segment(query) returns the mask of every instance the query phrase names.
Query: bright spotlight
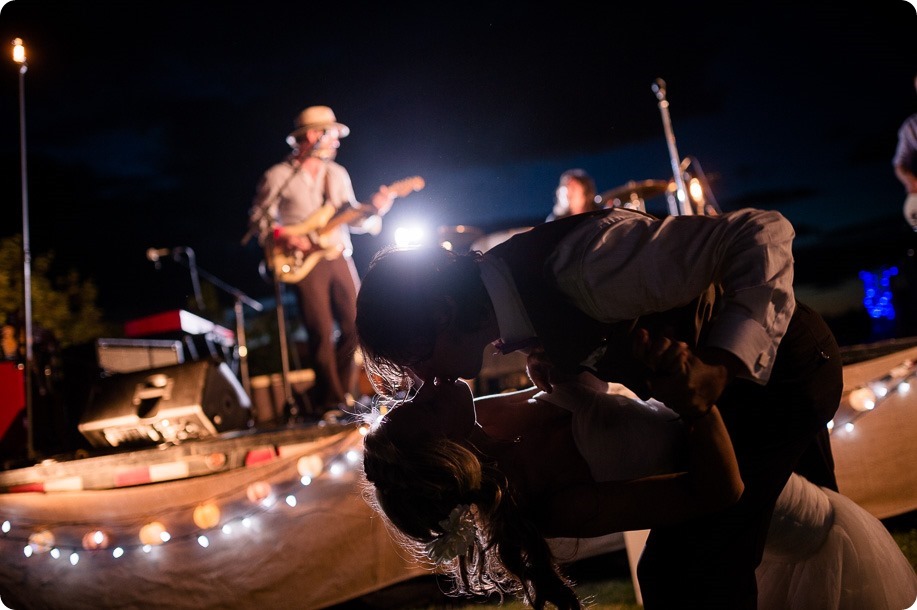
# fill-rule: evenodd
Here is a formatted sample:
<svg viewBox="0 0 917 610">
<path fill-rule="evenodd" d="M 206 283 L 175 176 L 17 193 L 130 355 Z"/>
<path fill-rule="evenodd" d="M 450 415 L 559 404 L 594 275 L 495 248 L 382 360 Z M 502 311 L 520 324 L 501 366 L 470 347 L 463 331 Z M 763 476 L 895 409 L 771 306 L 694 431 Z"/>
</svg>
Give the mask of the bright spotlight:
<svg viewBox="0 0 917 610">
<path fill-rule="evenodd" d="M 421 227 L 417 225 L 412 226 L 402 226 L 395 229 L 394 236 L 395 242 L 397 246 L 408 246 L 417 245 L 422 244 L 426 236 L 426 231 Z"/>
</svg>

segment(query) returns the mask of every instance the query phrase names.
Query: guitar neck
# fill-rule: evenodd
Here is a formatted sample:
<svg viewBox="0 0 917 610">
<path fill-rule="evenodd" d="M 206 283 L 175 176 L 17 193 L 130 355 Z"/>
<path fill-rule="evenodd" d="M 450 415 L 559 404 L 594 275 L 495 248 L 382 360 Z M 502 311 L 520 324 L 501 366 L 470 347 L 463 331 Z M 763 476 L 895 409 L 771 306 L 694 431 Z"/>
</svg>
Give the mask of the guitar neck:
<svg viewBox="0 0 917 610">
<path fill-rule="evenodd" d="M 318 235 L 327 234 L 343 224 L 349 224 L 355 221 L 371 216 L 377 212 L 373 205 L 366 204 L 359 204 L 359 207 L 348 206 L 339 209 L 326 224 L 317 230 Z"/>
<path fill-rule="evenodd" d="M 314 232 L 320 236 L 326 234 L 343 224 L 350 224 L 356 221 L 379 213 L 373 205 L 358 203 L 354 205 L 346 205 L 337 210 L 329 204 L 325 204 L 308 218 L 302 222 L 284 227 L 284 232 L 290 235 L 304 235 Z M 388 186 L 388 191 L 396 197 L 403 197 L 424 187 L 424 181 L 419 176 L 398 181 Z"/>
</svg>

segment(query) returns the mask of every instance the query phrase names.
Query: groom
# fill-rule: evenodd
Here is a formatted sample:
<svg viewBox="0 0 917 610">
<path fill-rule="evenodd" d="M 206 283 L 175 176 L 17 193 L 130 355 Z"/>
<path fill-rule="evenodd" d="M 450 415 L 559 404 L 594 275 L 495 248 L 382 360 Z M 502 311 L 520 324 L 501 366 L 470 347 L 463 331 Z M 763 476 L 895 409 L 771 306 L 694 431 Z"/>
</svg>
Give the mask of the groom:
<svg viewBox="0 0 917 610">
<path fill-rule="evenodd" d="M 636 211 L 614 208 L 546 223 L 510 239 L 484 254 L 458 255 L 441 248 L 388 249 L 378 253 L 363 279 L 357 302 L 357 329 L 368 372 L 393 393 L 404 389 L 410 378 L 474 378 L 480 371 L 484 349 L 490 342 L 503 352 L 522 350 L 528 354 L 529 374 L 538 386 L 549 392 L 554 381 L 587 369 L 605 380 L 623 383 L 643 397 L 651 396 L 650 372 L 632 356 L 638 328 L 686 342 L 701 359 L 689 374 L 699 401 L 720 407 L 737 454 L 746 490 L 737 504 L 721 513 L 652 531 L 637 569 L 646 608 L 756 608 L 755 576 L 774 503 L 792 471 L 819 485 L 837 489 L 826 425 L 839 405 L 843 379 L 838 347 L 829 329 L 815 312 L 795 300 L 793 290 L 792 225 L 778 213 L 747 208 L 717 216 L 673 216 L 661 220 Z"/>
</svg>

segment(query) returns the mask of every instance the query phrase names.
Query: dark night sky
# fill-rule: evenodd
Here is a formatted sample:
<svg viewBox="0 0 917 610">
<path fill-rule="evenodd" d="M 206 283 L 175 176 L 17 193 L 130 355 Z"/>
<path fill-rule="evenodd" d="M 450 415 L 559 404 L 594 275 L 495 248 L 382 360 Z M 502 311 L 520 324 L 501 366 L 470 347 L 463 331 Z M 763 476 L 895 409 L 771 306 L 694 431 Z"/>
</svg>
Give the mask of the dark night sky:
<svg viewBox="0 0 917 610">
<path fill-rule="evenodd" d="M 898 125 L 917 108 L 915 92 L 917 13 L 906 1 L 734 3 L 595 3 L 594 9 L 567 2 L 541 8 L 529 3 L 172 2 L 63 2 L 12 0 L 0 10 L 0 42 L 22 36 L 30 53 L 25 77 L 30 231 L 33 255 L 50 250 L 99 284 L 101 306 L 111 320 L 124 320 L 181 306 L 190 288 L 186 270 L 168 260 L 158 272 L 143 254 L 150 247 L 191 247 L 202 269 L 257 299 L 273 293 L 256 272 L 261 253 L 256 245 L 240 246 L 255 185 L 262 171 L 288 153 L 284 140 L 298 111 L 311 104 L 328 104 L 352 130 L 337 158 L 350 170 L 358 198 L 368 198 L 377 186 L 418 174 L 426 179 L 426 189 L 397 202 L 379 239 L 355 238 L 359 267 L 390 238 L 389 229 L 416 216 L 431 226 L 469 224 L 492 230 L 535 223 L 549 212 L 558 175 L 570 166 L 586 167 L 602 192 L 632 180 L 671 178 L 670 159 L 652 81 L 664 77 L 679 155 L 699 160 L 723 210 L 749 206 L 782 210 L 798 228 L 798 279 L 828 292 L 827 282 L 856 279 L 856 269 L 893 262 L 914 238 L 900 214 L 905 194 L 890 169 Z M 18 67 L 8 58 L 0 66 L 0 189 L 4 212 L 0 236 L 21 232 Z"/>
</svg>

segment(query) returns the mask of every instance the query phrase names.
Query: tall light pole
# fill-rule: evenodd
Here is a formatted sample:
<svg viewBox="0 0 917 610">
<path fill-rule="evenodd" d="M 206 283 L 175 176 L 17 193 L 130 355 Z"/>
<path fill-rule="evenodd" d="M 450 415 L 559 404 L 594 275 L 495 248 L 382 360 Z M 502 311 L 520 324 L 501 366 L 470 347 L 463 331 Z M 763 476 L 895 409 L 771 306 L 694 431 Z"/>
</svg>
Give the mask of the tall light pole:
<svg viewBox="0 0 917 610">
<path fill-rule="evenodd" d="M 28 198 L 25 117 L 25 97 L 24 93 L 25 75 L 28 69 L 24 44 L 21 38 L 15 38 L 13 42 L 13 59 L 19 66 L 20 147 L 21 163 L 22 225 L 23 269 L 23 297 L 24 302 L 23 313 L 26 353 L 24 375 L 27 430 L 27 454 L 30 459 L 35 457 L 34 436 L 34 419 L 32 393 L 33 354 L 32 307 L 31 282 L 31 261 Z"/>
</svg>

